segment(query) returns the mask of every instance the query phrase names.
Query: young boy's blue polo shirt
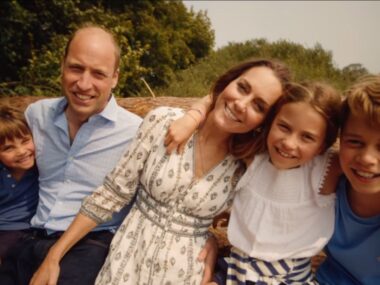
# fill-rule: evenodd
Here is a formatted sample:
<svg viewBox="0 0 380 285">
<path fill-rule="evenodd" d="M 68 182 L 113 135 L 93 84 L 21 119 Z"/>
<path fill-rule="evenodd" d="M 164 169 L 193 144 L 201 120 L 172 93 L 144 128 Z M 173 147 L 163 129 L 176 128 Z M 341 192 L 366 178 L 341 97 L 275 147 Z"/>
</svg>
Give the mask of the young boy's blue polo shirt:
<svg viewBox="0 0 380 285">
<path fill-rule="evenodd" d="M 38 202 L 38 172 L 36 167 L 33 168 L 27 171 L 23 177 L 18 182 L 14 179 L 8 169 L 4 165 L 0 163 L 0 231 L 29 229 L 30 225 L 30 221 L 35 213 Z"/>
</svg>

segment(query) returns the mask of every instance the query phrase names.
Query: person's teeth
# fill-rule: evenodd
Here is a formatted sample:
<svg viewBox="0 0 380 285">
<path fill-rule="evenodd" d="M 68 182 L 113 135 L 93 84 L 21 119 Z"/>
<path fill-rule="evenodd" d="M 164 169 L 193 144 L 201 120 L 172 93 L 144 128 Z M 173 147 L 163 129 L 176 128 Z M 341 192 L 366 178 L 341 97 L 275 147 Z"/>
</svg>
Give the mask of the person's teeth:
<svg viewBox="0 0 380 285">
<path fill-rule="evenodd" d="M 364 177 L 362 178 L 367 178 L 369 179 L 375 177 L 375 174 L 369 172 L 359 171 L 357 170 L 356 172 L 358 175 Z"/>
<path fill-rule="evenodd" d="M 92 96 L 85 95 L 77 94 L 77 97 L 82 100 L 90 99 L 91 97 Z"/>
<path fill-rule="evenodd" d="M 30 158 L 30 156 L 26 156 L 18 160 L 19 163 L 22 163 L 28 161 Z"/>
<path fill-rule="evenodd" d="M 237 117 L 236 117 L 228 107 L 227 105 L 225 109 L 226 111 L 226 113 L 229 118 L 233 120 L 238 121 Z"/>
<path fill-rule="evenodd" d="M 277 151 L 279 152 L 281 156 L 288 158 L 289 158 L 293 157 L 291 155 L 280 150 Z"/>
</svg>

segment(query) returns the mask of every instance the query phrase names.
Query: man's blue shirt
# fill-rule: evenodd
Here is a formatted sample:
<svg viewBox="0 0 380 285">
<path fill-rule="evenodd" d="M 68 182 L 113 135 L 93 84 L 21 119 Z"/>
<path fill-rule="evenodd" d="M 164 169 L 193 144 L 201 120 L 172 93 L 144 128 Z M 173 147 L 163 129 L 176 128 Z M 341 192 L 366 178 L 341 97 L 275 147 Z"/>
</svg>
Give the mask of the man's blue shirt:
<svg viewBox="0 0 380 285">
<path fill-rule="evenodd" d="M 36 215 L 32 218 L 32 226 L 42 228 L 51 231 L 65 231 L 80 209 L 83 198 L 93 192 L 97 187 L 101 185 L 106 174 L 111 171 L 126 149 L 128 144 L 134 136 L 142 119 L 117 105 L 115 98 L 111 97 L 106 107 L 101 113 L 91 116 L 87 122 L 82 125 L 78 131 L 74 140 L 71 145 L 68 130 L 68 123 L 64 112 L 67 105 L 66 98 L 49 99 L 41 100 L 30 105 L 26 110 L 25 114 L 35 142 L 37 164 L 39 171 L 39 181 L 40 185 L 39 202 Z M 116 230 L 129 209 L 125 208 L 120 213 L 116 214 L 110 222 L 100 225 L 95 230 Z"/>
</svg>

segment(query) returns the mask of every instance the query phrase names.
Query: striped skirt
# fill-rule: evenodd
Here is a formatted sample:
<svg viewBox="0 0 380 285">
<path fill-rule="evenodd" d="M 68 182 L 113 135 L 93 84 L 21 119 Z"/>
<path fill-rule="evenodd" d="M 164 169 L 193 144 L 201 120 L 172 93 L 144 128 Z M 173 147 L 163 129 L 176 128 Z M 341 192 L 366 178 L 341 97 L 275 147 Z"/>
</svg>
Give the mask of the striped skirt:
<svg viewBox="0 0 380 285">
<path fill-rule="evenodd" d="M 314 276 L 311 270 L 311 262 L 310 258 L 284 259 L 278 261 L 268 262 L 260 260 L 250 257 L 235 247 L 232 247 L 230 255 L 226 260 L 228 265 L 227 276 L 227 285 L 241 285 L 246 284 L 267 285 L 314 285 L 319 284 L 314 280 Z"/>
</svg>

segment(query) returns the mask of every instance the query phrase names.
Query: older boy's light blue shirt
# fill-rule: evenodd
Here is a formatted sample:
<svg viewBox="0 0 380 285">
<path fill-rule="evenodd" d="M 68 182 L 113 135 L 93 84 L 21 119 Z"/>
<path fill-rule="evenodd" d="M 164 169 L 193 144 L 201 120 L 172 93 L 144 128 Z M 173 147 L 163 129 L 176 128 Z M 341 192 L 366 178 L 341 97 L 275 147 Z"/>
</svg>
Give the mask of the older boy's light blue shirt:
<svg viewBox="0 0 380 285">
<path fill-rule="evenodd" d="M 140 117 L 129 112 L 117 105 L 115 98 L 112 96 L 106 107 L 101 113 L 94 115 L 85 123 L 81 127 L 71 145 L 69 137 L 67 120 L 64 112 L 67 102 L 65 98 L 49 99 L 41 100 L 29 106 L 25 113 L 29 125 L 33 134 L 36 147 L 36 156 L 40 182 L 39 202 L 36 213 L 31 222 L 32 226 L 45 229 L 49 231 L 65 231 L 80 209 L 83 198 L 93 192 L 103 181 L 106 174 L 111 171 L 134 136 L 141 121 Z M 100 225 L 96 230 L 115 230 L 120 224 L 129 209 L 124 208 L 120 213 L 116 214 L 110 222 Z"/>
<path fill-rule="evenodd" d="M 342 176 L 337 188 L 336 216 L 335 221 L 335 228 L 333 236 L 327 245 L 327 256 L 325 260 L 318 269 L 317 274 L 317 279 L 319 284 L 328 285 L 355 285 L 359 284 L 364 285 L 380 285 L 380 215 L 376 215 L 371 217 L 361 217 L 355 214 L 350 205 L 348 198 L 349 181 L 346 177 Z"/>
</svg>

